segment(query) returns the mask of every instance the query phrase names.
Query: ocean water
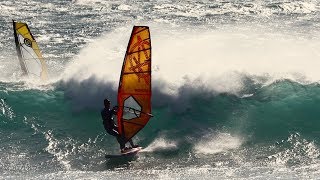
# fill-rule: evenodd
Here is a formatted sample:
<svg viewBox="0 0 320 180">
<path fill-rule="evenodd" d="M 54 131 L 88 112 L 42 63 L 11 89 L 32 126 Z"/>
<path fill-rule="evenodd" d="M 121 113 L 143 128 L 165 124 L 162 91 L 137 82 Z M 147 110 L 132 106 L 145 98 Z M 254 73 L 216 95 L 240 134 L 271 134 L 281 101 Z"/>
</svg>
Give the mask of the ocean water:
<svg viewBox="0 0 320 180">
<path fill-rule="evenodd" d="M 316 0 L 297 0 L 293 1 L 273 0 L 236 0 L 168 1 L 138 0 L 134 1 L 76 0 L 1 0 L 0 5 L 1 13 L 0 22 L 0 179 L 319 179 L 320 175 L 320 71 L 320 2 Z M 115 106 L 119 76 L 123 59 L 133 25 L 145 25 L 150 27 L 152 43 L 152 112 L 154 116 L 143 130 L 133 140 L 145 149 L 132 159 L 105 159 L 105 154 L 116 154 L 119 150 L 115 138 L 105 133 L 100 115 L 104 97 L 110 98 Z M 27 22 L 40 47 L 49 69 L 49 81 L 44 83 L 36 79 L 22 77 L 15 49 L 11 19 Z"/>
</svg>

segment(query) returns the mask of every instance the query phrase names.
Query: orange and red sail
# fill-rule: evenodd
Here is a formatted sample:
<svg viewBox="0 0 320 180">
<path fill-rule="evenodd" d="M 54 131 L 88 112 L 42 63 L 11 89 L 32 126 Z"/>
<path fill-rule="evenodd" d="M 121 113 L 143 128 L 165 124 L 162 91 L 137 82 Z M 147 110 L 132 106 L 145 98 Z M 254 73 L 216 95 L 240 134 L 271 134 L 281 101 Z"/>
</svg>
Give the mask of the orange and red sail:
<svg viewBox="0 0 320 180">
<path fill-rule="evenodd" d="M 124 60 L 120 77 L 117 101 L 118 99 L 118 106 L 119 108 L 117 113 L 118 123 L 119 132 L 125 140 L 126 142 L 130 139 L 144 127 L 152 116 L 151 113 L 151 43 L 149 27 L 145 26 L 134 26 L 132 32 L 128 45 Z"/>
</svg>

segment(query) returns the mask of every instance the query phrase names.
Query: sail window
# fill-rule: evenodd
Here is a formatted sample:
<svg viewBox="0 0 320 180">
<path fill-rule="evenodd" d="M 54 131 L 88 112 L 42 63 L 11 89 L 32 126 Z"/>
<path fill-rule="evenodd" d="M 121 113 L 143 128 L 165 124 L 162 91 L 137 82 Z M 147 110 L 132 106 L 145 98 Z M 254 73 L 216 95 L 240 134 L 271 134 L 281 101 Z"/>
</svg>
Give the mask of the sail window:
<svg viewBox="0 0 320 180">
<path fill-rule="evenodd" d="M 123 119 L 128 120 L 134 119 L 135 118 L 140 117 L 141 111 L 141 107 L 135 99 L 131 96 L 126 99 L 125 98 L 124 105 L 124 110 Z"/>
</svg>

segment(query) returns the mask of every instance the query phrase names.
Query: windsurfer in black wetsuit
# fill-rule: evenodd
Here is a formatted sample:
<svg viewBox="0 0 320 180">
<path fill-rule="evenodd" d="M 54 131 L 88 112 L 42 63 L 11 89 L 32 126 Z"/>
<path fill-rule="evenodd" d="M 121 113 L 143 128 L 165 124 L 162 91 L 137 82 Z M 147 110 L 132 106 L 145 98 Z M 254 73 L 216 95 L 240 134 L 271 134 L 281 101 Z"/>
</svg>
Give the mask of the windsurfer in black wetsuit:
<svg viewBox="0 0 320 180">
<path fill-rule="evenodd" d="M 129 148 L 125 147 L 125 141 L 121 136 L 118 131 L 118 128 L 116 124 L 115 124 L 112 116 L 117 114 L 117 106 L 116 106 L 111 109 L 110 108 L 111 103 L 110 102 L 108 99 L 104 99 L 104 109 L 101 110 L 101 114 L 103 121 L 104 127 L 108 134 L 109 134 L 116 137 L 117 140 L 120 145 L 120 148 L 122 153 L 126 151 Z M 131 148 L 134 147 L 138 147 L 138 145 L 134 145 L 133 141 L 130 138 L 129 142 L 131 146 Z"/>
</svg>

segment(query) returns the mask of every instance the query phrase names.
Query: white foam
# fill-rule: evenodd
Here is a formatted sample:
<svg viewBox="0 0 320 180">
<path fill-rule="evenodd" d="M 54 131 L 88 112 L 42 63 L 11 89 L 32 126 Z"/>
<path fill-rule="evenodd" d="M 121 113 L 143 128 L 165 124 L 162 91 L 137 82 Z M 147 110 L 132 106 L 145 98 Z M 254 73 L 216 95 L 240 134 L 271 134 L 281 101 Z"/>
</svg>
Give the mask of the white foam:
<svg viewBox="0 0 320 180">
<path fill-rule="evenodd" d="M 227 133 L 220 133 L 216 135 L 211 135 L 208 137 L 206 137 L 195 145 L 194 149 L 196 154 L 214 154 L 227 151 L 230 150 L 235 149 L 241 146 L 241 144 L 245 141 L 241 138 L 236 136 L 233 136 Z"/>
<path fill-rule="evenodd" d="M 179 31 L 173 27 L 169 27 L 165 31 L 162 25 L 154 25 L 150 25 L 152 42 L 152 57 L 153 81 L 164 80 L 168 86 L 162 89 L 177 89 L 187 81 L 191 82 L 197 79 L 199 79 L 211 89 L 220 92 L 228 92 L 235 93 L 241 90 L 244 86 L 241 81 L 243 75 L 268 76 L 275 80 L 286 78 L 295 80 L 300 82 L 316 82 L 320 80 L 320 74 L 318 70 L 320 63 L 319 59 L 320 55 L 316 48 L 320 46 L 320 42 L 316 39 L 310 39 L 299 37 L 281 32 L 279 33 L 266 29 L 257 27 L 253 28 L 244 27 L 225 30 L 197 30 L 193 31 L 181 27 L 177 28 L 185 31 Z M 117 86 L 122 63 L 132 26 L 129 25 L 105 34 L 98 38 L 81 50 L 78 56 L 69 65 L 66 69 L 63 75 L 63 80 L 75 79 L 80 82 L 91 77 L 113 82 L 117 88 Z"/>
<path fill-rule="evenodd" d="M 158 138 L 154 140 L 151 144 L 141 151 L 146 152 L 162 151 L 165 150 L 173 150 L 177 149 L 177 145 L 176 142 L 167 140 L 165 138 L 161 137 L 162 138 Z"/>
</svg>

